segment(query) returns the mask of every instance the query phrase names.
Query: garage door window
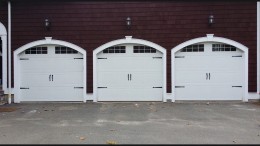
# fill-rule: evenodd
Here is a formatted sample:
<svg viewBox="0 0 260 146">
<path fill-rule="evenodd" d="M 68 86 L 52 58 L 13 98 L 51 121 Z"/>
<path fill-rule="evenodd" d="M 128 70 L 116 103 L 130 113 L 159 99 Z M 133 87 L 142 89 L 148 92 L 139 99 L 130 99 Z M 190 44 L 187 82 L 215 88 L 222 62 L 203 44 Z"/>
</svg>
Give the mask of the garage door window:
<svg viewBox="0 0 260 146">
<path fill-rule="evenodd" d="M 236 47 L 232 46 L 233 45 L 221 44 L 212 44 L 212 50 L 213 52 L 224 51 L 236 51 Z"/>
<path fill-rule="evenodd" d="M 134 48 L 133 52 L 136 53 L 156 53 L 156 49 L 153 48 L 148 46 L 134 46 Z"/>
<path fill-rule="evenodd" d="M 183 52 L 204 52 L 204 44 L 193 44 L 195 45 L 190 45 L 186 47 L 185 47 L 180 51 Z"/>
<path fill-rule="evenodd" d="M 103 50 L 103 53 L 126 53 L 125 46 L 112 46 L 114 47 L 110 47 Z"/>
<path fill-rule="evenodd" d="M 76 54 L 79 52 L 71 48 L 67 47 L 60 46 L 56 46 L 55 49 L 55 54 Z"/>
<path fill-rule="evenodd" d="M 30 48 L 26 50 L 25 49 L 25 54 L 47 54 L 48 52 L 47 51 L 47 47 L 32 47 L 34 48 Z"/>
</svg>

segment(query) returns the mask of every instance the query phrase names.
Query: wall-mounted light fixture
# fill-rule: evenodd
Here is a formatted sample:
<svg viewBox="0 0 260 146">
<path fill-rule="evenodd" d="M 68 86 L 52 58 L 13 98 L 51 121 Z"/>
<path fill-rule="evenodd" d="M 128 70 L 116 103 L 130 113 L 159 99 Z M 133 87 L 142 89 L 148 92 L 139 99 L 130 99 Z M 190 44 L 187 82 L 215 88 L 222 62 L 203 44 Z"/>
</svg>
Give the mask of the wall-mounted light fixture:
<svg viewBox="0 0 260 146">
<path fill-rule="evenodd" d="M 211 13 L 211 15 L 209 15 L 208 20 L 208 24 L 211 25 L 214 23 L 214 17 Z"/>
<path fill-rule="evenodd" d="M 44 25 L 46 30 L 49 30 L 50 28 L 51 23 L 50 23 L 49 19 L 45 19 L 45 21 Z"/>
<path fill-rule="evenodd" d="M 130 29 L 131 25 L 131 18 L 129 17 L 127 17 L 126 22 L 127 28 Z"/>
</svg>

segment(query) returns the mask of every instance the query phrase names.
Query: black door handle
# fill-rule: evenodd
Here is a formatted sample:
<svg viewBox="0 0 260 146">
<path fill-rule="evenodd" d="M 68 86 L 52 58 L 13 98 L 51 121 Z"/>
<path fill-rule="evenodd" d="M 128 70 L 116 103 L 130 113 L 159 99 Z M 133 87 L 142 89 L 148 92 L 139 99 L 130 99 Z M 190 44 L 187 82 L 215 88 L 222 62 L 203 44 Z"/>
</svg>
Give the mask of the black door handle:
<svg viewBox="0 0 260 146">
<path fill-rule="evenodd" d="M 53 74 L 52 76 L 52 82 L 53 80 Z"/>
<path fill-rule="evenodd" d="M 51 75 L 49 75 L 49 81 L 51 81 Z"/>
<path fill-rule="evenodd" d="M 208 73 L 206 73 L 206 81 L 208 78 Z"/>
<path fill-rule="evenodd" d="M 132 79 L 132 74 L 130 74 L 130 82 Z"/>
<path fill-rule="evenodd" d="M 128 75 L 128 82 L 129 80 L 129 73 Z"/>
<path fill-rule="evenodd" d="M 209 74 L 209 81 L 210 79 L 210 72 Z"/>
</svg>

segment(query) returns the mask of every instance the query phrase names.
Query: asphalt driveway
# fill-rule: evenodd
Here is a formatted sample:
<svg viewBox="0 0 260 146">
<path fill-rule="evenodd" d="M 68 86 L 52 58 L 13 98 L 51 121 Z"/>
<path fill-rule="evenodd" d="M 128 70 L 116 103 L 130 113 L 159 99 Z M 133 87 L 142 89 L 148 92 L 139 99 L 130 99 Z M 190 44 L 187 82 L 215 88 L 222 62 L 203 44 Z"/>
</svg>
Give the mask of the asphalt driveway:
<svg viewBox="0 0 260 146">
<path fill-rule="evenodd" d="M 3 144 L 260 144 L 260 104 L 255 102 L 243 103 L 239 102 L 227 103 L 220 102 L 200 103 L 178 103 L 144 102 L 134 102 L 130 103 L 27 103 L 4 105 L 0 105 L 0 143 Z"/>
</svg>

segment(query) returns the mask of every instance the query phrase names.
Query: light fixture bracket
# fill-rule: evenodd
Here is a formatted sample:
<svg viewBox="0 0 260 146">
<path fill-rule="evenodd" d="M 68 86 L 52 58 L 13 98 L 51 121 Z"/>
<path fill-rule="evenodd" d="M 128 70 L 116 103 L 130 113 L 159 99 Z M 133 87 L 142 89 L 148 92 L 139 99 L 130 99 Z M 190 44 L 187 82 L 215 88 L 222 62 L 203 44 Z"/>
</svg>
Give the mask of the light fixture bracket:
<svg viewBox="0 0 260 146">
<path fill-rule="evenodd" d="M 46 30 L 49 30 L 50 28 L 51 23 L 50 23 L 49 19 L 45 19 L 45 21 L 44 25 Z"/>
<path fill-rule="evenodd" d="M 131 27 L 131 19 L 132 18 L 128 17 L 126 19 L 126 25 L 129 30 Z"/>
</svg>

